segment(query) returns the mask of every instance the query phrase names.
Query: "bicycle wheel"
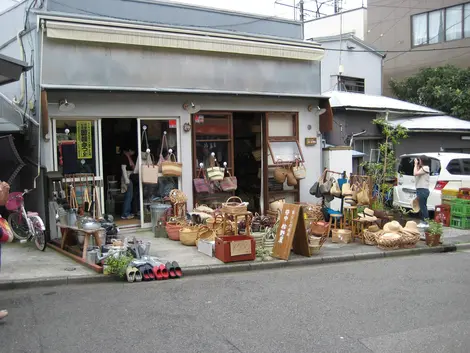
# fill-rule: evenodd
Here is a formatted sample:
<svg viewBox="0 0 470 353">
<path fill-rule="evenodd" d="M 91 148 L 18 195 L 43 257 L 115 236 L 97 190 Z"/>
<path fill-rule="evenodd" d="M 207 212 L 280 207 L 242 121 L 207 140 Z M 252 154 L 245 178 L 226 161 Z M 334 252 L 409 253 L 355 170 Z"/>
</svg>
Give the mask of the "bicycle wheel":
<svg viewBox="0 0 470 353">
<path fill-rule="evenodd" d="M 12 230 L 14 237 L 19 240 L 27 240 L 29 237 L 29 230 L 27 220 L 23 216 L 18 213 L 11 213 L 8 217 L 8 222 Z"/>
<path fill-rule="evenodd" d="M 46 244 L 45 235 L 44 231 L 38 229 L 36 230 L 35 231 L 36 235 L 35 233 L 34 241 L 36 246 L 40 251 L 44 251 L 46 247 Z"/>
</svg>

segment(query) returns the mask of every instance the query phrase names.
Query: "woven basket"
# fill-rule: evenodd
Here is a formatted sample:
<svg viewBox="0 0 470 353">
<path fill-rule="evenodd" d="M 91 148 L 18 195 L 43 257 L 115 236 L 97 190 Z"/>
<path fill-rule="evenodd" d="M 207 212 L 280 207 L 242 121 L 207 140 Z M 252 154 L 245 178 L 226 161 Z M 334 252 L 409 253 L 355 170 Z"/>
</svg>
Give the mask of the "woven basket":
<svg viewBox="0 0 470 353">
<path fill-rule="evenodd" d="M 324 217 L 322 211 L 322 207 L 321 205 L 309 204 L 302 204 L 303 211 L 306 216 L 308 220 L 315 222 L 323 221 Z"/>
<path fill-rule="evenodd" d="M 198 238 L 199 227 L 191 226 L 185 226 L 179 230 L 180 241 L 183 245 L 190 246 L 195 246 L 196 244 L 197 236 Z"/>
<path fill-rule="evenodd" d="M 329 223 L 323 222 L 318 222 L 314 221 L 312 222 L 310 221 L 312 220 L 307 218 L 306 222 L 310 229 L 309 230 L 309 234 L 315 235 L 318 236 L 323 236 L 327 234 L 329 229 Z"/>
<path fill-rule="evenodd" d="M 201 226 L 198 231 L 196 242 L 196 247 L 197 245 L 199 240 L 204 239 L 202 240 L 213 241 L 215 240 L 217 236 L 215 231 L 206 226 Z"/>
<path fill-rule="evenodd" d="M 332 242 L 335 243 L 342 243 L 346 244 L 352 242 L 352 232 L 351 230 L 341 229 L 333 229 L 331 230 L 332 234 Z"/>
<path fill-rule="evenodd" d="M 166 227 L 165 226 L 168 236 L 169 239 L 175 241 L 180 241 L 180 235 L 179 231 L 183 228 L 182 227 L 181 225 L 175 225 L 167 224 Z"/>
<path fill-rule="evenodd" d="M 419 233 L 415 234 L 409 233 L 405 231 L 401 231 L 403 232 L 400 232 L 401 238 L 401 247 L 404 248 L 414 248 L 419 241 L 420 239 L 420 235 Z"/>
<path fill-rule="evenodd" d="M 400 236 L 393 238 L 386 237 L 383 235 L 376 237 L 378 249 L 379 248 L 383 250 L 395 250 L 400 248 L 401 242 L 401 236 Z"/>
<path fill-rule="evenodd" d="M 311 254 L 319 252 L 322 246 L 326 240 L 326 236 L 319 237 L 315 236 L 309 236 L 309 246 L 310 252 Z"/>
<path fill-rule="evenodd" d="M 242 201 L 239 197 L 234 196 L 229 198 L 228 198 L 226 202 L 222 203 L 222 207 L 221 210 L 223 213 L 236 214 L 242 214 L 247 212 L 247 204 Z M 230 200 L 239 200 L 239 202 L 233 201 Z"/>
<path fill-rule="evenodd" d="M 377 245 L 377 237 L 378 237 L 384 234 L 383 231 L 373 232 L 372 232 L 368 230 L 364 230 L 363 235 L 364 239 L 364 243 L 367 245 L 369 245 L 373 246 Z"/>
</svg>

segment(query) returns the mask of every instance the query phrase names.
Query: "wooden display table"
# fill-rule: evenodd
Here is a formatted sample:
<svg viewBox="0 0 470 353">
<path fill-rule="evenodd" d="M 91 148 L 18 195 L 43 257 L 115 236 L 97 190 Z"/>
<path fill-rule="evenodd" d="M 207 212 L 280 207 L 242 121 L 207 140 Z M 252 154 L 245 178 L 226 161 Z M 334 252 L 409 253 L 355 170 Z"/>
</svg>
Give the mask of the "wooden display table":
<svg viewBox="0 0 470 353">
<path fill-rule="evenodd" d="M 223 213 L 223 235 L 227 235 L 226 229 L 227 223 L 227 222 L 231 216 L 232 218 L 233 216 L 235 225 L 234 234 L 235 236 L 239 235 L 238 232 L 238 218 L 243 217 L 245 217 L 245 230 L 246 228 L 245 235 L 247 236 L 251 236 L 251 225 L 252 219 L 253 217 L 251 212 L 247 211 L 248 212 L 240 213 Z"/>
<path fill-rule="evenodd" d="M 70 226 L 66 226 L 61 224 L 56 224 L 62 230 L 62 234 L 61 249 L 64 250 L 66 242 L 67 237 L 71 231 L 74 231 L 82 233 L 85 236 L 84 241 L 82 255 L 82 259 L 86 262 L 86 258 L 89 242 L 90 237 L 93 236 L 95 240 L 95 244 L 99 247 L 101 247 L 101 241 L 99 237 L 99 233 L 105 229 L 101 228 L 94 230 L 88 230 L 80 229 L 77 227 Z"/>
</svg>

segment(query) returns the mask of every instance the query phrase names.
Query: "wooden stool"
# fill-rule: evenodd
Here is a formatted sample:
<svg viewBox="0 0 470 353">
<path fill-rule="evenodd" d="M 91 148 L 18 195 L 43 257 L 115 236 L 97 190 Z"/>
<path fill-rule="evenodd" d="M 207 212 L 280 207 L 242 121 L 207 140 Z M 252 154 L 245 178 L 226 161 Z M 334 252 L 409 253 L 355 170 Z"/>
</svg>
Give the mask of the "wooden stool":
<svg viewBox="0 0 470 353">
<path fill-rule="evenodd" d="M 344 226 L 352 229 L 352 226 L 353 220 L 358 218 L 358 213 L 357 206 L 350 206 L 346 205 L 344 206 L 343 207 L 343 213 L 344 219 L 343 217 Z"/>
<path fill-rule="evenodd" d="M 339 229 L 343 229 L 343 215 L 341 214 L 330 214 L 329 227 L 329 233 L 333 229 L 338 229 L 338 221 L 339 223 Z M 333 225 L 333 228 L 332 227 Z"/>
<path fill-rule="evenodd" d="M 245 235 L 250 236 L 251 236 L 251 222 L 253 217 L 251 212 L 248 211 L 244 213 L 224 213 L 223 216 L 224 217 L 223 222 L 223 235 L 226 235 L 226 230 L 227 222 L 231 216 L 232 217 L 234 218 L 235 227 L 234 231 L 234 235 L 239 235 L 238 232 L 238 223 L 237 219 L 240 217 L 245 217 L 245 225 L 246 229 L 245 231 Z"/>
<path fill-rule="evenodd" d="M 373 225 L 377 225 L 377 221 L 368 221 L 363 219 L 359 219 L 357 220 L 359 227 L 359 233 L 358 235 L 362 243 L 364 243 L 364 230 L 368 229 L 369 226 Z"/>
</svg>

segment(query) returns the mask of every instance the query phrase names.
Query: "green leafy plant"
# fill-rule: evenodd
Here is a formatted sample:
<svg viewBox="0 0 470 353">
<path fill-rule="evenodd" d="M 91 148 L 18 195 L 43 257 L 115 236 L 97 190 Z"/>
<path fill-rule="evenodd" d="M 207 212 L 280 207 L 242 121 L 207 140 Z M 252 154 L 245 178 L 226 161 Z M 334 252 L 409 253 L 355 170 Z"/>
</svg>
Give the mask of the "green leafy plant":
<svg viewBox="0 0 470 353">
<path fill-rule="evenodd" d="M 422 105 L 433 108 L 463 119 L 470 120 L 470 68 L 460 68 L 450 65 L 438 67 L 421 69 L 417 74 L 401 80 L 396 80 L 392 79 L 389 83 L 391 89 L 393 93 L 397 98 L 413 103 Z"/>
<path fill-rule="evenodd" d="M 436 236 L 438 235 L 442 237 L 443 231 L 443 224 L 435 221 L 433 220 L 429 220 L 428 223 L 428 228 L 426 232 L 431 235 L 435 235 Z"/>
<path fill-rule="evenodd" d="M 120 278 L 124 278 L 126 275 L 126 270 L 129 265 L 133 260 L 133 258 L 130 254 L 130 253 L 125 254 L 127 255 L 121 255 L 116 257 L 113 255 L 108 256 L 105 261 L 105 265 L 107 266 L 107 272 L 110 274 L 119 276 Z"/>
<path fill-rule="evenodd" d="M 362 164 L 366 168 L 366 173 L 372 180 L 373 184 L 378 186 L 378 194 L 373 201 L 372 205 L 373 209 L 384 209 L 386 196 L 393 187 L 393 185 L 389 181 L 396 178 L 396 170 L 397 160 L 394 149 L 393 149 L 395 145 L 399 144 L 401 140 L 407 138 L 407 129 L 399 125 L 395 126 L 392 125 L 384 118 L 373 119 L 373 123 L 379 126 L 384 137 L 384 141 L 379 144 L 379 157 L 377 161 L 371 162 L 366 162 Z"/>
</svg>

